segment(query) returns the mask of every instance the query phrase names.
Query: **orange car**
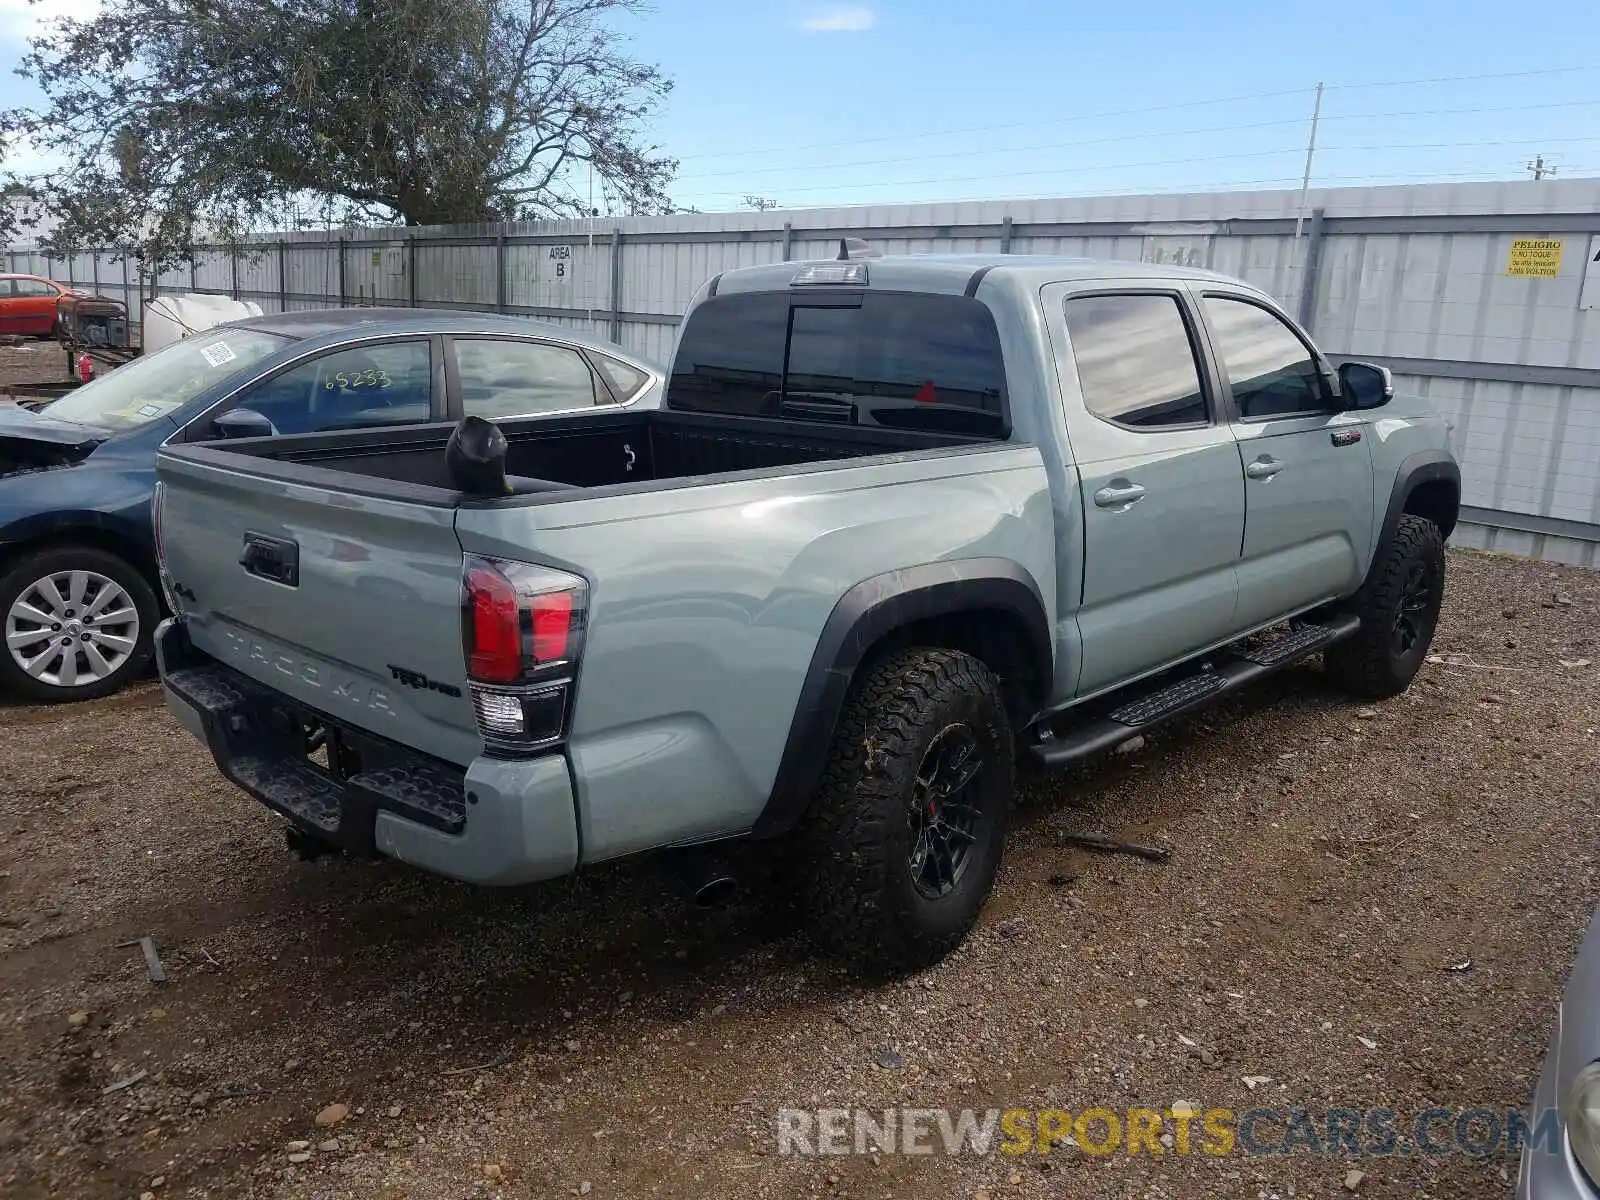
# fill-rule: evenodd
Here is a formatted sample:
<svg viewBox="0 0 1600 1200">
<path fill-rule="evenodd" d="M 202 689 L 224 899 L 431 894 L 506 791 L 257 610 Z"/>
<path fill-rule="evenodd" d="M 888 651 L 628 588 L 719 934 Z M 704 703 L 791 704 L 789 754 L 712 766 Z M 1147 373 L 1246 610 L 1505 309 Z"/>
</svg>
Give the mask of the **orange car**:
<svg viewBox="0 0 1600 1200">
<path fill-rule="evenodd" d="M 62 296 L 76 293 L 70 285 L 27 274 L 0 274 L 0 334 L 17 334 L 50 336 L 56 331 L 57 305 Z"/>
</svg>

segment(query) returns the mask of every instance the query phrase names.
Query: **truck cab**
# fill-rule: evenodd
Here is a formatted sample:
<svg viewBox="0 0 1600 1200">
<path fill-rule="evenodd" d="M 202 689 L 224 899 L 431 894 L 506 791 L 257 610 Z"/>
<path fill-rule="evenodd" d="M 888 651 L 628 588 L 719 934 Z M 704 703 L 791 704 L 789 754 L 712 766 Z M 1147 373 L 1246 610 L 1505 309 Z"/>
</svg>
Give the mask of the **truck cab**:
<svg viewBox="0 0 1600 1200">
<path fill-rule="evenodd" d="M 171 704 L 229 776 L 307 836 L 481 883 L 524 883 L 621 855 L 737 838 L 767 842 L 794 873 L 817 941 L 877 967 L 926 964 L 960 941 L 994 883 L 1019 759 L 1047 769 L 1079 760 L 1312 655 L 1345 690 L 1371 699 L 1401 692 L 1420 669 L 1438 614 L 1460 483 L 1444 422 L 1399 399 L 1382 367 L 1331 363 L 1270 297 L 1234 279 L 1166 266 L 1002 255 L 862 258 L 843 245 L 840 260 L 747 267 L 706 281 L 685 317 L 661 410 L 567 416 L 361 445 L 291 436 L 164 448 L 159 466 L 163 572 L 176 612 L 157 646 Z M 300 745 L 351 747 L 310 762 Z M 400 785 L 426 779 L 426 804 Z"/>
</svg>

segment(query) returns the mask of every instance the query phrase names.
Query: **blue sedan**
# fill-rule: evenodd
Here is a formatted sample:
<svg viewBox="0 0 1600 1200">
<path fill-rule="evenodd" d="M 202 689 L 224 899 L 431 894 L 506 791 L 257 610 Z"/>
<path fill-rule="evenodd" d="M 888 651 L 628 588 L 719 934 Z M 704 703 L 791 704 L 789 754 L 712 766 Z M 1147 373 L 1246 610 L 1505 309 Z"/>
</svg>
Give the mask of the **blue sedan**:
<svg viewBox="0 0 1600 1200">
<path fill-rule="evenodd" d="M 0 688 L 42 702 L 86 699 L 111 694 L 146 669 L 161 608 L 150 511 L 157 448 L 167 441 L 373 429 L 455 421 L 470 413 L 499 420 L 606 406 L 658 406 L 664 379 L 660 369 L 608 343 L 517 318 L 431 310 L 333 309 L 256 317 L 209 329 L 133 362 L 38 410 L 0 406 L 0 674 Z"/>
</svg>

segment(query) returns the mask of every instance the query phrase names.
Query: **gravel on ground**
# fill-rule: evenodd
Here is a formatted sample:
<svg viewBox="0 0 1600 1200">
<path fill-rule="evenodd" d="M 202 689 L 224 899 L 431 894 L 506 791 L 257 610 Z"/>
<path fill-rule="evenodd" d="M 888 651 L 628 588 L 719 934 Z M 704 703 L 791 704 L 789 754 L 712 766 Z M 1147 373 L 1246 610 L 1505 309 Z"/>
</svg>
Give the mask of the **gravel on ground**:
<svg viewBox="0 0 1600 1200">
<path fill-rule="evenodd" d="M 0 706 L 0 1193 L 10 1197 L 430 1200 L 536 1196 L 1034 1198 L 1510 1196 L 1515 1157 L 1086 1153 L 1065 1142 L 1046 1155 L 779 1155 L 778 1110 L 856 1107 L 1131 1109 L 1380 1106 L 1401 1112 L 1527 1103 L 1573 952 L 1600 895 L 1594 864 L 1600 825 L 1600 572 L 1452 551 L 1445 613 L 1428 666 L 1403 697 L 1366 706 L 1338 696 L 1309 664 L 1072 773 L 1029 786 L 996 893 L 971 939 L 946 962 L 912 979 L 871 985 L 810 954 L 775 911 L 744 899 L 709 913 L 689 908 L 646 862 L 623 862 L 530 890 L 478 891 L 386 863 L 295 860 L 271 814 L 230 786 L 166 712 L 153 682 L 108 700 L 69 707 Z M 1164 863 L 1093 853 L 1063 840 L 1084 830 L 1172 848 Z M 167 978 L 152 984 L 136 938 L 153 938 Z"/>
</svg>

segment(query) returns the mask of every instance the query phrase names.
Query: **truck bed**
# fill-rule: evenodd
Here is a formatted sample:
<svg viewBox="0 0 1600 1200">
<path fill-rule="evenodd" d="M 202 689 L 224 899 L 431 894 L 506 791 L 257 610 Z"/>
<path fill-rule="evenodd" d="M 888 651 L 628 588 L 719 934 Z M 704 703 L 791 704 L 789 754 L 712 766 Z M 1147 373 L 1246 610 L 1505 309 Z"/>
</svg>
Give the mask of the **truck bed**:
<svg viewBox="0 0 1600 1200">
<path fill-rule="evenodd" d="M 500 423 L 508 438 L 507 475 L 515 495 L 658 483 L 887 454 L 912 452 L 989 441 L 945 433 L 853 426 L 830 427 L 813 421 L 789 421 L 650 410 L 641 412 L 535 418 Z M 349 431 L 202 443 L 199 452 L 215 451 L 384 481 L 374 486 L 352 490 L 394 495 L 396 483 L 417 500 L 414 488 L 438 490 L 440 502 L 458 497 L 448 477 L 443 452 L 453 426 L 431 425 L 353 435 Z"/>
</svg>

